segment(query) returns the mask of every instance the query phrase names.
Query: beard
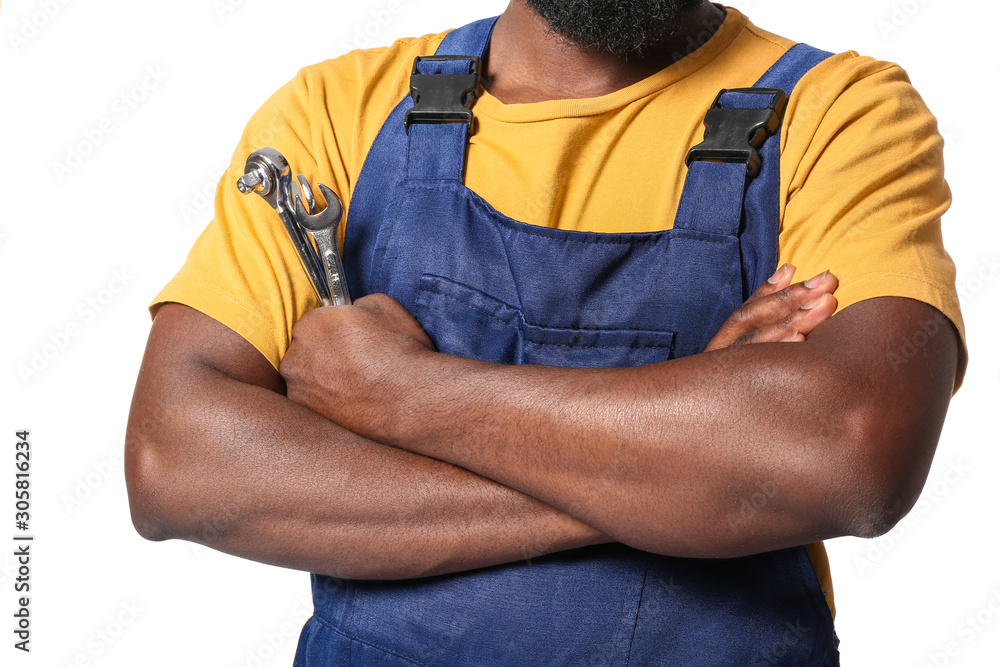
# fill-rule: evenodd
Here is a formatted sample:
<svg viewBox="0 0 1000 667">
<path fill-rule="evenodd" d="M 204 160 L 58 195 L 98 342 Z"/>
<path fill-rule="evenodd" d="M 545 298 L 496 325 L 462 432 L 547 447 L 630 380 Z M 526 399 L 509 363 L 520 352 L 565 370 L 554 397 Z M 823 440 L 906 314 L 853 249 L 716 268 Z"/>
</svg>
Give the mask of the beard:
<svg viewBox="0 0 1000 667">
<path fill-rule="evenodd" d="M 701 4 L 703 0 L 525 0 L 528 6 L 549 23 L 551 30 L 584 49 L 603 50 L 619 56 L 639 55 L 677 34 L 687 13 L 693 8 Z"/>
</svg>

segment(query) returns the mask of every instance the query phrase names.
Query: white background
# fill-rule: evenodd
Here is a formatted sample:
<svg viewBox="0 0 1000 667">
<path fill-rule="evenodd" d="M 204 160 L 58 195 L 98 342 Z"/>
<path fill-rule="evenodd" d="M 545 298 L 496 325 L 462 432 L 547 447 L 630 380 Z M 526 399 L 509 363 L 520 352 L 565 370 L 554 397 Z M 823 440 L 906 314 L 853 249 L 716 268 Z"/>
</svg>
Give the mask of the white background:
<svg viewBox="0 0 1000 667">
<path fill-rule="evenodd" d="M 0 386 L 0 632 L 3 665 L 218 666 L 290 665 L 298 629 L 307 616 L 308 575 L 251 563 L 182 542 L 144 543 L 130 525 L 120 456 L 131 393 L 149 326 L 146 305 L 178 268 L 197 235 L 210 219 L 211 194 L 250 114 L 301 66 L 333 57 L 353 47 L 388 43 L 396 38 L 441 31 L 503 10 L 506 1 L 399 0 L 401 10 L 382 26 L 371 21 L 389 0 L 339 2 L 246 0 L 143 2 L 130 0 L 6 0 L 0 14 L 0 192 L 0 258 L 4 357 Z M 997 421 L 1000 369 L 995 338 L 1000 232 L 995 205 L 998 58 L 993 34 L 1000 12 L 994 2 L 949 3 L 944 0 L 744 0 L 736 5 L 761 27 L 832 51 L 852 50 L 903 64 L 937 116 L 947 141 L 948 178 L 957 200 L 945 223 L 945 241 L 957 265 L 972 358 L 966 384 L 954 401 L 923 500 L 904 525 L 874 543 L 849 538 L 830 542 L 844 665 L 1000 665 L 1000 617 L 987 607 L 1000 610 L 997 504 Z M 32 654 L 13 650 L 13 444 L 18 428 L 33 430 Z M 53 169 L 73 147 L 96 143 L 67 174 Z M 18 373 L 44 351 L 37 376 Z M 135 107 L 124 117 L 121 95 L 130 95 Z M 60 335 L 75 324 L 77 336 Z M 100 312 L 85 303 L 97 298 Z"/>
</svg>

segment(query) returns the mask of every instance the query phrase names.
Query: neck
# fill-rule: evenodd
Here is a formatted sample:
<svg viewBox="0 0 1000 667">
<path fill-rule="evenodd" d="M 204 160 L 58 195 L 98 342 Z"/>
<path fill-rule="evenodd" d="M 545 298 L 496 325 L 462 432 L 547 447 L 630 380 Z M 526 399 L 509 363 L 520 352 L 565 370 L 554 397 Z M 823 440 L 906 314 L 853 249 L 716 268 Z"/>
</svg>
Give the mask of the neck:
<svg viewBox="0 0 1000 667">
<path fill-rule="evenodd" d="M 721 25 L 726 13 L 706 0 L 688 13 L 676 35 L 654 48 L 639 55 L 622 56 L 598 50 L 587 50 L 551 32 L 548 23 L 531 9 L 524 0 L 513 0 L 496 24 L 485 66 L 484 85 L 492 95 L 507 104 L 529 103 L 560 99 L 575 99 L 595 97 L 612 93 L 644 79 L 672 64 L 687 54 L 693 36 L 696 43 L 701 43 Z"/>
</svg>

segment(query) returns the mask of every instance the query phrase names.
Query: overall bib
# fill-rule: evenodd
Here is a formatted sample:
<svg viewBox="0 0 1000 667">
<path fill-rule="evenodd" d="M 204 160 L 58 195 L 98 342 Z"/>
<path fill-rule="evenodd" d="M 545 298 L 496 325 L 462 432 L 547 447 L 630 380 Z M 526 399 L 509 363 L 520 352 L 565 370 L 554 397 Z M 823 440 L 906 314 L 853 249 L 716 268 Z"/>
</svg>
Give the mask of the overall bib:
<svg viewBox="0 0 1000 667">
<path fill-rule="evenodd" d="M 413 314 L 441 352 L 500 363 L 595 367 L 638 366 L 701 352 L 728 316 L 776 269 L 778 254 L 778 130 L 772 121 L 773 134 L 743 163 L 691 160 L 679 212 L 670 232 L 608 234 L 567 231 L 526 224 L 502 215 L 463 184 L 469 124 L 425 122 L 406 113 L 431 103 L 446 87 L 433 84 L 468 76 L 487 47 L 495 18 L 475 23 L 449 34 L 437 53 L 465 58 L 419 61 L 414 66 L 422 87 L 417 105 L 407 96 L 389 116 L 368 155 L 351 202 L 344 261 L 351 294 L 359 296 L 379 292 L 392 296 Z M 469 572 L 405 581 L 344 581 L 313 574 L 314 615 L 302 631 L 295 663 L 297 667 L 426 665 L 475 666 L 589 665 L 749 666 L 777 664 L 823 666 L 839 664 L 831 614 L 804 546 L 727 561 L 664 557 L 612 543 Z M 791 92 L 799 77 L 829 55 L 799 44 L 771 69 L 757 85 Z M 742 91 L 720 95 L 716 108 L 772 118 L 781 91 L 766 93 Z M 715 128 L 705 145 L 709 159 L 728 130 Z"/>
</svg>

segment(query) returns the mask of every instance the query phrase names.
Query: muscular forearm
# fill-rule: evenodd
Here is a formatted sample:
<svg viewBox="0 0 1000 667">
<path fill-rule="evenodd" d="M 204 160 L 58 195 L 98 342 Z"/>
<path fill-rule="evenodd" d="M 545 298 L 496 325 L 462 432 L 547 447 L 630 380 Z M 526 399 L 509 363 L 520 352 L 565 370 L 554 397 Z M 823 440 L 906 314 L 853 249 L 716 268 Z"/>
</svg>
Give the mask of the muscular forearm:
<svg viewBox="0 0 1000 667">
<path fill-rule="evenodd" d="M 410 421 L 393 438 L 398 446 L 440 457 L 527 492 L 567 510 L 633 546 L 681 556 L 729 556 L 768 550 L 832 536 L 836 531 L 836 518 L 812 500 L 811 489 L 800 488 L 796 480 L 813 479 L 822 458 L 834 469 L 836 457 L 815 416 L 822 413 L 829 424 L 850 422 L 850 406 L 816 406 L 801 396 L 814 396 L 824 381 L 822 375 L 787 374 L 794 366 L 781 364 L 785 354 L 807 354 L 805 342 L 792 351 L 779 345 L 753 346 L 716 365 L 723 353 L 701 355 L 651 368 L 583 371 L 541 367 L 498 367 L 462 361 L 437 366 L 428 384 L 441 390 L 425 394 L 416 413 L 428 418 Z M 461 428 L 444 433 L 438 425 L 456 422 L 452 408 L 459 405 L 468 422 L 478 425 L 471 442 Z M 749 524 L 742 523 L 741 502 L 755 498 Z"/>
<path fill-rule="evenodd" d="M 407 383 L 422 390 L 399 394 L 398 411 L 382 423 L 387 441 L 410 450 L 447 460 L 548 502 L 629 545 L 670 555 L 716 557 L 744 555 L 847 534 L 874 535 L 893 523 L 910 507 L 926 475 L 941 426 L 954 371 L 955 343 L 951 331 L 932 343 L 946 351 L 911 363 L 904 373 L 894 373 L 882 347 L 846 347 L 838 342 L 854 337 L 885 336 L 889 342 L 903 339 L 904 331 L 885 331 L 879 310 L 860 304 L 852 314 L 837 316 L 803 343 L 752 345 L 640 368 L 591 370 L 544 367 L 506 367 L 450 357 L 426 355 Z M 932 310 L 918 303 L 900 300 L 916 320 Z M 931 386 L 932 398 L 914 396 L 908 387 Z"/>
<path fill-rule="evenodd" d="M 160 351 L 148 350 L 131 413 L 127 441 L 127 466 L 130 496 L 137 527 L 150 538 L 184 538 L 254 560 L 346 578 L 401 578 L 463 571 L 608 540 L 584 524 L 528 496 L 444 462 L 374 443 L 351 433 L 272 390 L 243 382 L 205 364 L 192 364 L 166 377 L 144 369 L 161 366 Z"/>
</svg>

